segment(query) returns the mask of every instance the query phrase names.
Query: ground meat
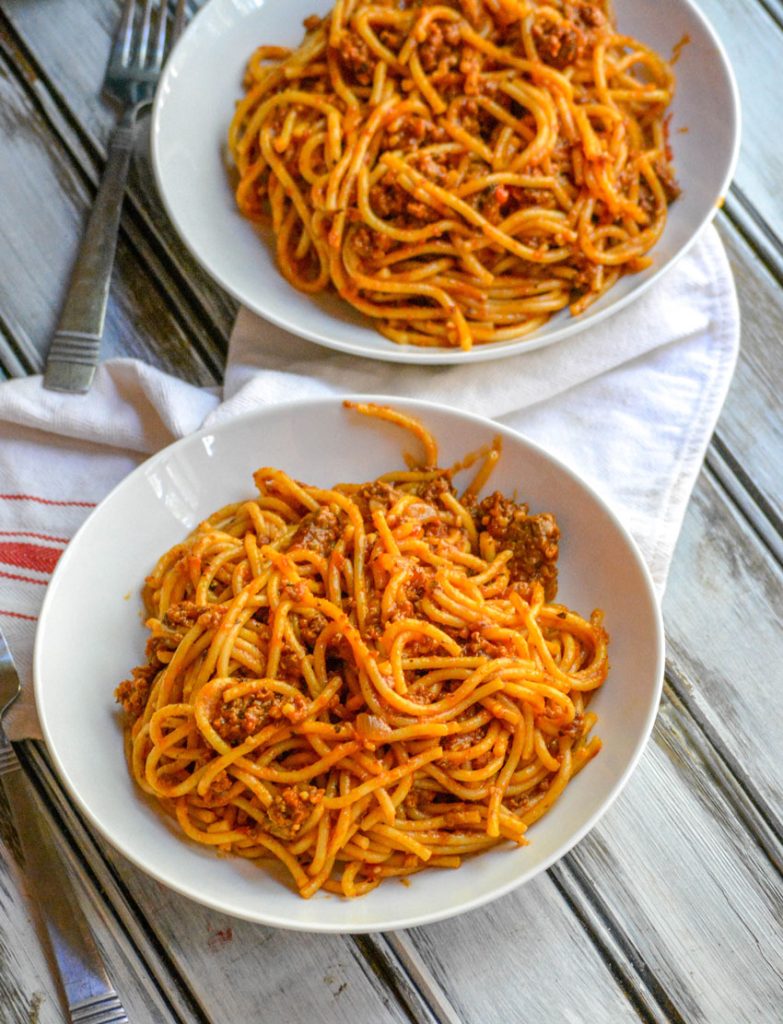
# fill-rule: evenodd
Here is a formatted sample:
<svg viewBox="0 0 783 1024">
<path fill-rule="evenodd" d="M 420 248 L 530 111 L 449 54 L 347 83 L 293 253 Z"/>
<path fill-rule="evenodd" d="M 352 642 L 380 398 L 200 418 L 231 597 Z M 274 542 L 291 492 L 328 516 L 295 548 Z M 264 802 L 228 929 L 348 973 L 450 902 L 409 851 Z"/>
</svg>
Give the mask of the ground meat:
<svg viewBox="0 0 783 1024">
<path fill-rule="evenodd" d="M 406 696 L 409 700 L 421 705 L 431 704 L 440 697 L 441 687 L 438 682 L 431 682 L 422 686 L 411 685 Z M 416 641 L 406 646 L 406 657 L 425 657 L 436 652 L 432 641 L 429 646 L 425 646 L 424 639 L 420 643 Z M 417 643 L 420 649 L 416 649 Z"/>
<path fill-rule="evenodd" d="M 638 204 L 640 208 L 651 220 L 655 211 L 656 203 L 655 196 L 645 182 L 642 182 L 639 193 Z"/>
<path fill-rule="evenodd" d="M 431 182 L 435 184 L 443 183 L 449 172 L 448 167 L 443 165 L 433 154 L 426 152 L 417 154 L 410 160 L 424 176 Z M 436 127 L 428 138 L 427 142 L 438 143 L 446 141 L 449 135 L 442 127 Z M 448 161 L 449 157 L 447 155 L 444 159 Z"/>
<path fill-rule="evenodd" d="M 506 215 L 517 210 L 533 206 L 554 209 L 557 204 L 551 189 L 537 188 L 509 185 L 510 208 Z"/>
<path fill-rule="evenodd" d="M 606 24 L 606 15 L 603 9 L 604 4 L 592 2 L 592 0 L 576 0 L 576 2 L 565 4 L 564 13 L 567 18 L 577 25 L 582 25 L 588 28 L 597 28 Z"/>
<path fill-rule="evenodd" d="M 412 636 L 405 644 L 405 658 L 420 658 L 445 653 L 439 641 L 425 634 Z M 409 695 L 411 699 L 420 703 L 429 703 L 429 697 L 422 699 L 422 695 L 429 694 L 429 686 L 418 690 L 413 685 Z"/>
<path fill-rule="evenodd" d="M 205 629 L 216 629 L 221 623 L 226 611 L 225 607 L 208 607 L 207 610 L 202 612 L 197 621 L 198 625 Z"/>
<path fill-rule="evenodd" d="M 391 621 L 403 618 L 412 618 L 418 616 L 417 607 L 418 603 L 427 593 L 430 574 L 420 565 L 413 565 L 409 571 L 403 585 L 398 592 L 396 603 L 393 607 L 390 616 Z M 412 649 L 412 645 L 405 649 L 410 653 Z M 414 643 L 421 643 L 417 639 Z"/>
<path fill-rule="evenodd" d="M 329 555 L 342 532 L 338 517 L 330 508 L 322 507 L 318 512 L 309 514 L 303 518 L 291 541 L 290 548 L 306 548 L 324 556 Z"/>
<path fill-rule="evenodd" d="M 306 704 L 305 698 L 298 694 L 294 696 L 278 694 L 268 690 L 258 692 L 239 697 L 220 706 L 211 724 L 224 741 L 233 746 L 241 744 L 249 737 L 254 735 L 271 722 L 285 718 L 293 721 L 300 715 Z"/>
<path fill-rule="evenodd" d="M 353 246 L 360 259 L 371 265 L 377 265 L 398 242 L 388 234 L 378 232 L 363 224 L 352 235 Z"/>
<path fill-rule="evenodd" d="M 498 491 L 480 503 L 474 514 L 478 528 L 486 531 L 496 542 L 498 550 L 511 550 L 514 554 L 508 564 L 512 582 L 519 583 L 540 582 L 544 589 L 546 600 L 553 600 L 557 590 L 557 570 L 558 544 L 560 533 L 555 517 L 548 513 L 529 516 L 528 507 L 504 498 Z"/>
<path fill-rule="evenodd" d="M 225 804 L 225 795 L 231 788 L 234 782 L 230 775 L 223 769 L 213 780 L 205 796 L 207 805 L 216 805 Z"/>
<path fill-rule="evenodd" d="M 416 198 L 401 186 L 393 182 L 385 180 L 378 183 L 371 188 L 369 197 L 371 207 L 380 218 L 406 221 L 411 218 L 417 223 L 431 223 L 440 217 L 439 211 Z"/>
<path fill-rule="evenodd" d="M 663 189 L 668 204 L 671 203 L 681 194 L 681 190 L 676 181 L 673 170 L 670 163 L 661 157 L 654 163 L 654 168 Z"/>
<path fill-rule="evenodd" d="M 473 50 L 470 50 L 465 53 L 460 62 L 459 68 L 465 77 L 464 84 L 464 90 L 466 95 L 478 95 L 481 90 L 480 76 L 483 64 L 483 58 L 479 53 Z"/>
<path fill-rule="evenodd" d="M 571 282 L 571 302 L 595 288 L 595 282 L 598 270 L 598 265 L 592 262 L 582 255 L 578 253 L 571 261 L 574 267 L 577 271 L 576 275 Z"/>
<path fill-rule="evenodd" d="M 490 640 L 479 630 L 471 630 L 467 640 L 463 646 L 463 655 L 467 657 L 474 657 L 481 656 L 491 658 L 497 658 L 508 657 L 513 654 L 513 646 L 508 642 Z"/>
<path fill-rule="evenodd" d="M 481 196 L 480 203 L 480 212 L 491 224 L 496 225 L 503 220 L 505 215 L 504 211 L 509 201 L 510 197 L 508 187 L 502 184 L 490 188 Z"/>
<path fill-rule="evenodd" d="M 376 59 L 363 39 L 351 30 L 342 34 L 339 48 L 337 52 L 340 64 L 347 81 L 352 84 L 367 86 L 372 84 Z"/>
<path fill-rule="evenodd" d="M 195 623 L 205 629 L 217 628 L 226 612 L 224 607 L 208 605 L 198 605 L 190 601 L 182 601 L 169 607 L 163 618 L 163 625 L 169 628 L 176 627 L 173 631 L 175 642 L 179 642 L 186 631 Z"/>
<path fill-rule="evenodd" d="M 207 606 L 201 606 L 189 601 L 183 601 L 169 607 L 164 616 L 164 623 L 171 626 L 183 626 L 190 627 L 199 617 L 204 612 L 208 610 Z"/>
<path fill-rule="evenodd" d="M 267 816 L 266 831 L 278 838 L 289 841 L 295 838 L 305 820 L 323 796 L 323 790 L 309 785 L 288 786 L 276 797 L 266 812 Z"/>
<path fill-rule="evenodd" d="M 115 691 L 115 698 L 123 707 L 128 716 L 134 721 L 142 714 L 146 706 L 152 681 L 159 670 L 159 666 L 144 665 L 132 669 L 130 678 L 121 682 Z"/>
<path fill-rule="evenodd" d="M 398 498 L 398 493 L 387 483 L 377 481 L 363 485 L 351 494 L 352 501 L 358 506 L 367 525 L 372 527 L 372 512 L 376 509 L 387 511 Z"/>
<path fill-rule="evenodd" d="M 400 186 L 390 182 L 381 182 L 371 187 L 369 197 L 371 207 L 377 215 L 383 218 L 394 218 L 405 214 L 410 197 L 409 193 Z"/>
<path fill-rule="evenodd" d="M 301 641 L 307 648 L 312 649 L 321 633 L 328 624 L 328 620 L 319 612 L 309 617 L 299 615 L 299 632 Z"/>
<path fill-rule="evenodd" d="M 579 58 L 584 44 L 583 35 L 572 23 L 566 20 L 557 22 L 547 18 L 537 21 L 532 30 L 532 35 L 539 57 L 543 62 L 561 70 Z"/>
<path fill-rule="evenodd" d="M 275 674 L 278 679 L 283 680 L 292 685 L 296 685 L 302 679 L 302 671 L 300 659 L 295 651 L 290 647 L 284 646 L 280 654 L 277 671 Z"/>
<path fill-rule="evenodd" d="M 440 495 L 445 493 L 456 494 L 455 490 L 447 476 L 441 475 L 418 485 L 416 489 L 421 500 L 430 504 L 437 506 Z"/>
<path fill-rule="evenodd" d="M 420 116 L 411 114 L 394 120 L 388 127 L 387 144 L 391 149 L 403 148 L 407 150 L 414 148 L 432 132 L 435 127 L 431 121 Z"/>
<path fill-rule="evenodd" d="M 480 110 L 477 101 L 470 99 L 463 102 L 459 108 L 459 125 L 466 131 L 472 135 L 480 135 L 481 131 L 479 118 Z"/>
<path fill-rule="evenodd" d="M 559 731 L 563 735 L 572 736 L 576 738 L 581 736 L 584 728 L 584 719 L 582 715 L 576 715 L 571 723 L 561 726 Z"/>
<path fill-rule="evenodd" d="M 398 53 L 407 37 L 406 33 L 401 29 L 394 26 L 385 26 L 378 32 L 378 37 L 381 43 L 394 53 Z"/>
<path fill-rule="evenodd" d="M 426 41 L 418 47 L 419 60 L 424 71 L 428 73 L 434 71 L 442 59 L 453 55 L 461 40 L 461 35 L 458 25 L 450 22 L 445 24 L 434 20 L 428 28 Z"/>
<path fill-rule="evenodd" d="M 476 730 L 472 732 L 459 733 L 444 737 L 441 741 L 441 746 L 446 750 L 453 752 L 465 750 L 482 740 L 484 734 L 483 730 Z"/>
</svg>

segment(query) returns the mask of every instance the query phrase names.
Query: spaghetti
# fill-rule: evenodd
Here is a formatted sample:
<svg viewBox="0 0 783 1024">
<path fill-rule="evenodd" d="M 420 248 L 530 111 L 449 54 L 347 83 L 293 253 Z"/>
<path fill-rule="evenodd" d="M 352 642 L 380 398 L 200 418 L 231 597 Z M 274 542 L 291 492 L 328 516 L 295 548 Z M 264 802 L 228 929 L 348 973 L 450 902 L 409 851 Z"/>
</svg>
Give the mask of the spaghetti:
<svg viewBox="0 0 783 1024">
<path fill-rule="evenodd" d="M 524 846 L 526 829 L 550 809 L 572 778 L 600 749 L 587 703 L 607 675 L 607 637 L 597 611 L 589 621 L 555 601 L 559 531 L 553 515 L 535 514 L 496 493 L 479 502 L 477 495 L 499 455 L 498 443 L 481 454 L 481 469 L 460 499 L 451 484 L 455 470 L 438 469 L 436 443 L 418 422 L 386 407 L 354 405 L 358 412 L 391 420 L 414 431 L 424 447 L 425 459 L 367 484 L 324 489 L 299 483 L 277 468 L 256 471 L 257 497 L 219 510 L 161 558 L 145 585 L 144 600 L 149 615 L 147 661 L 116 689 L 128 716 L 129 763 L 135 781 L 172 813 L 189 839 L 247 859 L 279 858 L 304 898 L 323 888 L 351 897 L 366 893 L 386 877 L 408 875 L 425 867 L 458 867 L 463 858 L 509 840 Z"/>
<path fill-rule="evenodd" d="M 248 61 L 245 95 L 238 105 L 229 131 L 229 146 L 238 174 L 236 200 L 242 213 L 255 222 L 271 219 L 279 268 L 291 284 L 307 293 L 331 286 L 393 341 L 421 346 L 470 347 L 525 336 L 565 306 L 578 315 L 624 275 L 650 266 L 648 253 L 663 232 L 669 203 L 678 193 L 671 167 L 666 111 L 675 90 L 671 66 L 647 46 L 618 32 L 606 0 L 394 0 L 338 0 L 329 16 L 307 18 L 305 41 L 294 50 L 262 45 Z"/>
</svg>

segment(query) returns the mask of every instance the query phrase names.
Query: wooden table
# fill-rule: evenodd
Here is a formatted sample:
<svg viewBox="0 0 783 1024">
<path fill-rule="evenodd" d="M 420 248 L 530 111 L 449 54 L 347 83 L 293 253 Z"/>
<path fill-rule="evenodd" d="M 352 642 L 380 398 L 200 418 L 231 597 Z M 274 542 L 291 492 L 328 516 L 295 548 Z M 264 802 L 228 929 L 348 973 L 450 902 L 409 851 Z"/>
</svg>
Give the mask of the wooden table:
<svg viewBox="0 0 783 1024">
<path fill-rule="evenodd" d="M 47 764 L 44 749 L 30 741 L 20 747 L 133 1022 L 320 1021 L 324 1024 L 572 1022 L 773 1022 L 783 1020 L 781 688 L 783 684 L 783 506 L 783 232 L 783 110 L 779 90 L 783 37 L 783 2 L 774 0 L 700 0 L 727 45 L 743 94 L 744 142 L 736 180 L 717 221 L 736 276 L 742 310 L 742 352 L 732 388 L 689 507 L 664 602 L 668 647 L 664 695 L 652 740 L 627 789 L 590 836 L 546 874 L 488 907 L 444 923 L 384 936 L 332 937 L 275 931 L 228 918 L 171 893 L 129 865 L 85 826 Z M 119 5 L 99 0 L 4 0 L 0 14 L 0 232 L 0 371 L 10 377 L 39 371 L 83 222 L 95 191 L 113 111 L 98 95 Z M 126 198 L 103 354 L 137 356 L 201 385 L 219 382 L 236 305 L 193 264 L 163 216 L 146 167 L 142 131 L 139 158 Z M 0 807 L 0 1023 L 62 1021 L 56 988 L 26 909 L 14 835 Z"/>
</svg>

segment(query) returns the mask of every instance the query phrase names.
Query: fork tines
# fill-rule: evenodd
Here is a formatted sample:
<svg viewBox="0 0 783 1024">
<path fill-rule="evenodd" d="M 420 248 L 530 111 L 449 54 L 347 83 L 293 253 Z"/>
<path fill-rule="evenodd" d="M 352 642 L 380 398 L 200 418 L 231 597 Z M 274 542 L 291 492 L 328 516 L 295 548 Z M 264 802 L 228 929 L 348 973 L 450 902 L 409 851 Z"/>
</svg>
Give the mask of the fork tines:
<svg viewBox="0 0 783 1024">
<path fill-rule="evenodd" d="M 114 40 L 108 64 L 108 75 L 115 75 L 127 70 L 160 70 L 166 50 L 168 5 L 165 0 L 160 0 L 157 4 L 152 0 L 145 0 L 137 4 L 135 0 L 125 0 L 121 18 Z M 185 19 L 185 0 L 177 0 L 171 33 L 172 43 L 180 35 Z"/>
</svg>

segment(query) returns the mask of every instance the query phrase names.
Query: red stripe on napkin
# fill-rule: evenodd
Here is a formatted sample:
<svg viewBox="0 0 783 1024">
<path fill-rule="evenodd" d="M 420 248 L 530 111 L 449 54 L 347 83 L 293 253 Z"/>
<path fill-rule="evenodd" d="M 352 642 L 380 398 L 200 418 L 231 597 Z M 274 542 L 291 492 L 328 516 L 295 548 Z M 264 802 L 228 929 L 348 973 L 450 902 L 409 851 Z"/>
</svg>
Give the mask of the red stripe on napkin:
<svg viewBox="0 0 783 1024">
<path fill-rule="evenodd" d="M 27 531 L 0 530 L 0 536 L 16 536 L 32 537 L 37 539 L 46 540 L 57 543 L 65 544 L 69 543 L 69 538 L 50 535 L 36 532 Z"/>
<path fill-rule="evenodd" d="M 33 621 L 37 621 L 38 617 L 4 609 L 0 609 L 0 615 L 3 615 L 15 618 Z"/>
<path fill-rule="evenodd" d="M 61 551 L 57 549 L 36 544 L 20 542 L 0 542 L 0 562 L 7 565 L 43 573 L 51 573 L 60 557 Z"/>
<path fill-rule="evenodd" d="M 0 570 L 0 576 L 9 579 L 37 584 L 45 586 L 48 584 L 48 580 L 41 579 L 10 573 Z"/>
<path fill-rule="evenodd" d="M 22 501 L 26 500 L 54 506 L 61 506 L 94 508 L 97 503 L 80 501 L 58 500 L 49 499 L 37 496 L 24 494 L 0 494 L 0 500 L 17 501 Z"/>
</svg>

